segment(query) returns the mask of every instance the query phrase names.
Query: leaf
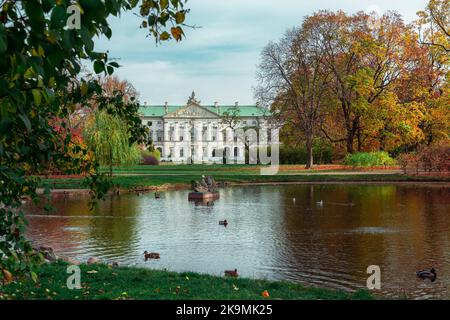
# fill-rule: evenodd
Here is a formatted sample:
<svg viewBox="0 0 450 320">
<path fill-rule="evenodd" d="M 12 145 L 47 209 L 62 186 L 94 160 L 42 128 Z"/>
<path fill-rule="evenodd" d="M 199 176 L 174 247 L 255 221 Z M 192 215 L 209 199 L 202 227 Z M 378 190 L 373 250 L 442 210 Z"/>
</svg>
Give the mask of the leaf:
<svg viewBox="0 0 450 320">
<path fill-rule="evenodd" d="M 175 15 L 175 19 L 177 24 L 182 24 L 185 20 L 185 15 L 184 11 L 178 11 Z"/>
<path fill-rule="evenodd" d="M 80 88 L 81 95 L 84 96 L 88 93 L 88 87 L 86 83 L 87 82 L 83 82 Z"/>
<path fill-rule="evenodd" d="M 148 17 L 148 22 L 150 26 L 152 26 L 156 24 L 157 20 L 157 16 L 153 14 Z"/>
<path fill-rule="evenodd" d="M 181 28 L 179 27 L 172 27 L 171 29 L 171 33 L 175 40 L 177 41 L 181 41 L 183 32 Z"/>
<path fill-rule="evenodd" d="M 96 60 L 94 63 L 94 71 L 98 74 L 104 71 L 105 69 L 104 62 L 100 60 Z"/>
<path fill-rule="evenodd" d="M 161 10 L 163 10 L 167 8 L 169 3 L 169 1 L 167 0 L 160 0 L 160 6 Z"/>
<path fill-rule="evenodd" d="M 40 90 L 36 89 L 32 89 L 32 93 L 35 105 L 38 106 L 40 105 L 42 98 Z"/>
<path fill-rule="evenodd" d="M 31 272 L 31 277 L 33 282 L 36 283 L 38 278 L 37 274 L 35 272 Z"/>
<path fill-rule="evenodd" d="M 12 281 L 13 277 L 11 273 L 8 270 L 4 269 L 1 271 L 3 272 L 3 276 L 5 280 L 6 283 L 7 281 L 7 283 Z"/>
<path fill-rule="evenodd" d="M 160 39 L 160 40 L 164 41 L 169 39 L 170 37 L 169 32 L 168 34 L 165 30 L 162 34 L 161 32 Z"/>
<path fill-rule="evenodd" d="M 94 48 L 94 43 L 92 39 L 92 37 L 89 31 L 86 27 L 82 26 L 80 33 L 86 49 L 89 52 L 93 50 Z"/>
<path fill-rule="evenodd" d="M 52 11 L 51 15 L 50 24 L 50 28 L 55 29 L 57 29 L 65 26 L 67 18 L 67 15 L 65 9 L 61 6 L 56 6 Z"/>
<path fill-rule="evenodd" d="M 32 131 L 31 130 L 31 123 L 27 116 L 23 114 L 19 114 L 19 118 L 21 119 L 25 126 L 28 132 Z"/>
<path fill-rule="evenodd" d="M 7 49 L 7 41 L 5 29 L 3 25 L 4 24 L 0 24 L 0 53 L 2 53 L 6 51 Z"/>
</svg>

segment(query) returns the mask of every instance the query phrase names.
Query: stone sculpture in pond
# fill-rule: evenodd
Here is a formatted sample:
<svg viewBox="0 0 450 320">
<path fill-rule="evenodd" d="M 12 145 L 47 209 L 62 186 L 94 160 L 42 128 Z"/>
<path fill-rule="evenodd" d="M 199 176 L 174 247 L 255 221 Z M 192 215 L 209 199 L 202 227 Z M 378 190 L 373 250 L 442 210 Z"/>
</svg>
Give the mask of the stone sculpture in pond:
<svg viewBox="0 0 450 320">
<path fill-rule="evenodd" d="M 202 176 L 202 179 L 199 181 L 191 181 L 192 188 L 193 192 L 190 192 L 188 196 L 188 200 L 198 201 L 211 200 L 215 200 L 219 198 L 219 193 L 217 190 L 217 184 L 212 176 Z"/>
</svg>

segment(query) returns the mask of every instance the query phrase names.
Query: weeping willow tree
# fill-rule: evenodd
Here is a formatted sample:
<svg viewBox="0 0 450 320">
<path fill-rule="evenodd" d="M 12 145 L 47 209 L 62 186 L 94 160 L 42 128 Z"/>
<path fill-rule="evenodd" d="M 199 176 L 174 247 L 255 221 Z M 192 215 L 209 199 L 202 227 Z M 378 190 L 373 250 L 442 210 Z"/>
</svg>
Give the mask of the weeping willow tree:
<svg viewBox="0 0 450 320">
<path fill-rule="evenodd" d="M 96 111 L 89 117 L 84 130 L 84 136 L 89 147 L 93 151 L 95 158 L 99 161 L 101 165 L 109 166 L 109 173 L 112 177 L 112 169 L 113 165 L 129 165 L 138 163 L 140 159 L 140 153 L 137 144 L 129 145 L 129 140 L 130 136 L 125 122 L 118 117 L 110 114 L 105 111 Z"/>
</svg>

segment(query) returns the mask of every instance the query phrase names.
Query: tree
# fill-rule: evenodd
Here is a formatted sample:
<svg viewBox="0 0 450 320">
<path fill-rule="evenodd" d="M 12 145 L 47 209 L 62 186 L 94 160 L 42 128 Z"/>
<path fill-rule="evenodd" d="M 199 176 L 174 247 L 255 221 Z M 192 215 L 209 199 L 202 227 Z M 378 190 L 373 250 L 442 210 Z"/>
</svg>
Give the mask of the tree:
<svg viewBox="0 0 450 320">
<path fill-rule="evenodd" d="M 420 125 L 424 133 L 426 143 L 430 144 L 436 140 L 443 139 L 448 139 L 448 125 L 450 122 L 450 116 L 448 112 L 448 106 L 450 102 L 450 37 L 449 33 L 450 17 L 450 5 L 448 1 L 435 0 L 431 0 L 423 11 L 418 12 L 419 19 L 414 22 L 419 36 L 419 41 L 422 47 L 426 52 L 426 56 L 422 61 L 422 69 L 419 76 L 414 77 L 408 86 L 422 88 L 418 98 L 424 105 L 424 118 Z"/>
<path fill-rule="evenodd" d="M 450 3 L 446 0 L 430 0 L 425 10 L 417 12 L 420 18 L 417 22 L 421 32 L 424 27 L 423 33 L 421 35 L 421 43 L 424 44 L 437 47 L 440 50 L 442 50 L 449 54 L 450 50 Z"/>
<path fill-rule="evenodd" d="M 324 106 L 325 89 L 329 76 L 323 65 L 324 55 L 319 45 L 320 41 L 316 23 L 313 17 L 308 17 L 304 22 L 301 28 L 295 28 L 286 32 L 285 36 L 277 43 L 272 42 L 267 45 L 262 52 L 262 61 L 259 66 L 257 76 L 259 83 L 257 94 L 259 101 L 277 110 L 277 115 L 281 117 L 283 122 L 290 124 L 292 128 L 298 128 L 306 140 L 307 157 L 306 168 L 311 168 L 313 164 L 313 141 Z"/>
<path fill-rule="evenodd" d="M 135 144 L 130 145 L 129 142 L 130 135 L 128 133 L 128 129 L 122 119 L 117 116 L 109 114 L 105 111 L 96 111 L 90 115 L 87 121 L 84 134 L 87 144 L 100 164 L 109 166 L 109 173 L 112 177 L 112 169 L 113 165 L 126 165 L 139 163 L 140 153 L 138 146 Z"/>
<path fill-rule="evenodd" d="M 391 108 L 393 102 L 398 102 L 396 89 L 402 77 L 408 77 L 417 70 L 419 59 L 416 53 L 422 52 L 417 44 L 415 35 L 411 27 L 404 24 L 400 15 L 393 12 L 387 12 L 380 19 L 379 26 L 373 27 L 368 23 L 370 16 L 362 12 L 351 15 L 340 12 L 334 13 L 326 11 L 320 11 L 313 16 L 320 36 L 320 46 L 324 53 L 324 63 L 331 75 L 331 79 L 328 83 L 331 96 L 329 105 L 339 105 L 342 122 L 345 132 L 346 151 L 351 154 L 355 149 L 354 144 L 356 138 L 358 151 L 362 150 L 364 141 L 372 138 L 374 133 L 380 139 L 379 143 L 383 146 L 385 134 L 391 130 L 390 125 L 384 125 L 392 120 L 383 118 L 383 103 L 388 102 Z M 334 142 L 339 142 L 343 138 L 331 138 L 328 127 L 322 126 L 322 132 Z M 329 113 L 331 117 L 335 117 L 335 109 L 331 107 Z M 372 125 L 379 126 L 378 132 Z M 404 116 L 410 112 L 400 112 Z M 396 109 L 403 107 L 399 104 Z"/>
<path fill-rule="evenodd" d="M 67 134 L 62 147 L 59 142 L 58 134 L 51 122 L 57 118 L 66 119 L 80 103 L 85 103 L 95 94 L 101 97 L 101 87 L 96 80 L 79 78 L 82 62 L 91 62 L 96 73 L 112 74 L 118 63 L 109 60 L 106 52 L 94 51 L 94 37 L 104 35 L 109 39 L 112 34 L 107 18 L 138 7 L 142 20 L 141 27 L 147 28 L 156 41 L 164 41 L 171 38 L 180 41 L 183 35 L 184 18 L 188 10 L 184 8 L 185 0 L 112 0 L 108 1 L 92 0 L 69 1 L 31 0 L 24 1 L 12 0 L 0 0 L 0 210 L 0 268 L 4 274 L 29 275 L 35 280 L 34 266 L 40 258 L 33 251 L 30 243 L 24 237 L 25 219 L 20 207 L 23 196 L 38 201 L 36 190 L 40 178 L 27 175 L 28 170 L 38 174 L 42 173 L 50 160 L 58 166 L 70 160 L 72 164 L 68 173 L 76 173 L 81 167 L 76 164 L 83 158 L 67 159 L 71 145 L 71 133 Z M 129 129 L 130 142 L 145 141 L 145 131 L 142 126 L 135 106 L 122 104 L 121 95 L 111 98 L 100 98 L 99 108 L 124 119 Z M 90 174 L 86 182 L 93 190 L 96 198 L 103 197 L 110 184 L 98 171 L 98 163 L 91 161 L 84 167 Z M 67 26 L 67 21 L 79 13 L 79 25 L 74 28 Z M 62 127 L 67 125 L 62 121 Z"/>
</svg>

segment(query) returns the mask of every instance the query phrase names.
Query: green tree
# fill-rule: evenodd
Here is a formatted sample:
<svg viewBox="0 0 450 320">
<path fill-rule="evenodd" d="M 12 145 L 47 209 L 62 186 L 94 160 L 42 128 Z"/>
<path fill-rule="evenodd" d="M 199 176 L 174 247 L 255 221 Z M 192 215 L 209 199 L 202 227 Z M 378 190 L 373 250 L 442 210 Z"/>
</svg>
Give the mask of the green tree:
<svg viewBox="0 0 450 320">
<path fill-rule="evenodd" d="M 113 35 L 106 18 L 113 16 L 119 16 L 121 12 L 138 8 L 142 27 L 148 29 L 149 35 L 158 41 L 173 39 L 182 40 L 184 20 L 188 9 L 184 8 L 185 0 L 78 0 L 0 0 L 0 270 L 2 275 L 29 275 L 35 279 L 34 267 L 39 258 L 33 251 L 31 245 L 24 237 L 25 221 L 24 215 L 20 208 L 23 197 L 39 200 L 36 191 L 39 182 L 39 178 L 26 174 L 32 172 L 39 175 L 50 161 L 62 167 L 67 160 L 72 162 L 69 173 L 77 173 L 77 159 L 68 158 L 71 136 L 67 135 L 62 147 L 58 140 L 58 135 L 50 122 L 56 118 L 66 119 L 75 110 L 76 106 L 89 100 L 94 94 L 99 97 L 99 109 L 122 118 L 129 129 L 130 143 L 145 141 L 145 130 L 141 124 L 135 104 L 124 104 L 121 95 L 106 98 L 101 96 L 101 87 L 95 79 L 80 78 L 81 64 L 92 63 L 96 73 L 112 74 L 118 63 L 109 60 L 107 52 L 99 52 L 94 50 L 94 37 L 105 36 L 109 38 Z M 110 185 L 103 175 L 98 173 L 98 164 L 94 161 L 83 168 L 91 173 L 85 182 L 93 189 L 95 198 L 103 197 Z M 66 23 L 74 11 L 81 14 L 79 28 L 69 28 Z M 85 152 L 89 150 L 75 150 Z"/>
<path fill-rule="evenodd" d="M 110 177 L 112 174 L 112 169 L 113 165 L 126 165 L 137 164 L 140 159 L 140 152 L 136 143 L 130 145 L 129 140 L 130 136 L 126 124 L 118 116 L 109 114 L 105 111 L 97 111 L 90 116 L 85 129 L 84 136 L 90 150 L 92 150 L 95 158 L 100 164 L 109 166 Z"/>
</svg>

